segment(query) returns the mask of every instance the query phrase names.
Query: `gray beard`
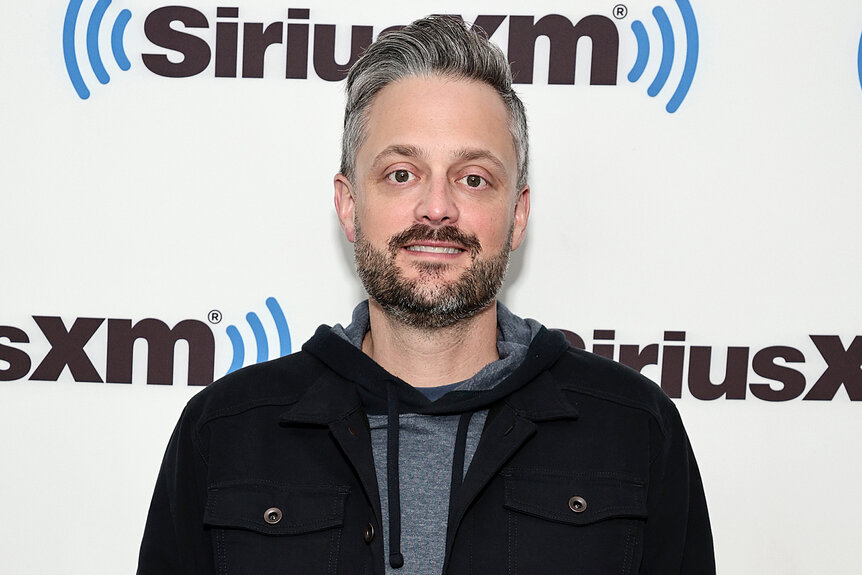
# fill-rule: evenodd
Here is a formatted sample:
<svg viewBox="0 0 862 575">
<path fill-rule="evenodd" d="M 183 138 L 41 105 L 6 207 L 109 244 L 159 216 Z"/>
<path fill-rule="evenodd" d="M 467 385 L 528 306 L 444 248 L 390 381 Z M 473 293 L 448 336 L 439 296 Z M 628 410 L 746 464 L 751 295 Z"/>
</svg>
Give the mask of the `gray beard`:
<svg viewBox="0 0 862 575">
<path fill-rule="evenodd" d="M 500 251 L 486 259 L 479 259 L 480 246 L 477 237 L 464 235 L 455 228 L 431 228 L 424 226 L 415 226 L 390 239 L 388 250 L 378 250 L 366 240 L 357 221 L 355 225 L 354 258 L 358 274 L 369 296 L 394 318 L 407 325 L 423 329 L 444 328 L 474 316 L 493 302 L 501 287 L 507 271 L 513 230 L 512 226 Z M 408 239 L 443 239 L 459 241 L 470 249 L 472 264 L 456 281 L 440 285 L 424 285 L 428 279 L 442 278 L 449 265 L 438 263 L 415 264 L 421 274 L 417 280 L 407 280 L 394 262 L 398 253 Z"/>
</svg>

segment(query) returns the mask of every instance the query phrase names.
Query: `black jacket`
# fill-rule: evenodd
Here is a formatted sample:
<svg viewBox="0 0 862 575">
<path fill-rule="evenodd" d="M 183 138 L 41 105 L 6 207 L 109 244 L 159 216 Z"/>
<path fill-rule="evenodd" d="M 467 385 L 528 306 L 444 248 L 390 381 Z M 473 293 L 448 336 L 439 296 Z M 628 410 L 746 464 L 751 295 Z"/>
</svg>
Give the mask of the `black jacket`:
<svg viewBox="0 0 862 575">
<path fill-rule="evenodd" d="M 490 408 L 483 434 L 464 481 L 450 501 L 444 573 L 449 574 L 707 575 L 715 572 L 710 525 L 697 466 L 676 408 L 656 385 L 624 366 L 568 346 L 560 333 L 542 329 L 533 341 L 526 360 L 510 377 L 480 398 L 449 393 L 425 412 L 441 413 L 485 406 Z M 378 401 L 368 380 L 396 382 L 408 394 L 410 389 L 323 325 L 299 353 L 234 372 L 190 399 L 172 437 L 158 478 L 140 552 L 138 575 L 283 574 L 384 574 L 384 564 L 379 497 L 366 413 Z"/>
</svg>

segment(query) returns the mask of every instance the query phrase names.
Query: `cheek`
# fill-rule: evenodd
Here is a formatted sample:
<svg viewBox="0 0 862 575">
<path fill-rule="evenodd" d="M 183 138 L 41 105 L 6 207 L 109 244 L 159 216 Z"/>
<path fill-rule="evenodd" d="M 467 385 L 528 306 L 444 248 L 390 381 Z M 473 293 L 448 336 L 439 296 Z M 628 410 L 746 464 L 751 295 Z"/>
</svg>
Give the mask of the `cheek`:
<svg viewBox="0 0 862 575">
<path fill-rule="evenodd" d="M 400 222 L 393 215 L 393 211 L 382 205 L 375 205 L 373 206 L 363 205 L 357 207 L 355 218 L 361 229 L 362 235 L 371 241 L 378 242 L 388 241 L 390 237 L 410 226 L 406 224 Z"/>
<path fill-rule="evenodd" d="M 491 213 L 487 212 L 480 217 L 474 220 L 476 224 L 472 231 L 479 236 L 480 240 L 487 249 L 498 249 L 506 242 L 513 219 L 512 214 L 505 210 L 504 207 Z"/>
</svg>

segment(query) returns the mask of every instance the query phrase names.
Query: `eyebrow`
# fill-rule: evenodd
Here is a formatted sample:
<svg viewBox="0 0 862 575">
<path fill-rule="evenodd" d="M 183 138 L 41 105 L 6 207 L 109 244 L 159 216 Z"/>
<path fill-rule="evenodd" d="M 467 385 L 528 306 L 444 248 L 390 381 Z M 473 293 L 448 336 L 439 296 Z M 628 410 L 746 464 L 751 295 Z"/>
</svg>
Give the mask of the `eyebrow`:
<svg viewBox="0 0 862 575">
<path fill-rule="evenodd" d="M 494 166 L 505 174 L 508 174 L 508 170 L 500 159 L 488 150 L 479 148 L 462 148 L 453 152 L 450 156 L 453 160 L 467 161 L 478 160 L 486 160 L 492 163 Z M 372 162 L 372 166 L 376 167 L 385 160 L 392 156 L 401 156 L 413 158 L 426 158 L 428 155 L 425 150 L 417 146 L 401 144 L 395 144 L 387 147 L 378 154 Z"/>
<path fill-rule="evenodd" d="M 459 149 L 452 154 L 452 158 L 463 161 L 481 160 L 479 159 L 490 161 L 494 166 L 505 174 L 509 173 L 502 161 L 496 156 L 488 150 L 484 149 L 476 149 L 466 148 L 464 149 Z"/>
<path fill-rule="evenodd" d="M 374 159 L 372 163 L 372 168 L 376 168 L 378 165 L 391 156 L 402 156 L 416 158 L 423 158 L 427 156 L 426 152 L 419 147 L 410 145 L 395 144 L 387 147 L 378 154 Z"/>
</svg>

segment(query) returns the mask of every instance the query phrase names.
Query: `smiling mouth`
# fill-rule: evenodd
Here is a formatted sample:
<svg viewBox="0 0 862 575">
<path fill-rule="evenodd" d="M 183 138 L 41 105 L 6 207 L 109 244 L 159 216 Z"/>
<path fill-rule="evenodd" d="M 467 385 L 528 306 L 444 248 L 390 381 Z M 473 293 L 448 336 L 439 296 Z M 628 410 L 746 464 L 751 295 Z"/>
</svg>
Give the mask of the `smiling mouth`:
<svg viewBox="0 0 862 575">
<path fill-rule="evenodd" d="M 421 252 L 439 254 L 458 254 L 464 252 L 465 250 L 460 248 L 439 246 L 421 245 L 410 245 L 405 247 L 406 250 L 414 252 Z"/>
<path fill-rule="evenodd" d="M 388 243 L 389 250 L 394 258 L 400 250 L 406 250 L 418 257 L 424 254 L 432 258 L 436 256 L 454 260 L 456 256 L 466 253 L 475 258 L 482 248 L 476 235 L 466 233 L 451 225 L 435 228 L 420 223 L 416 223 L 409 228 L 391 237 Z"/>
</svg>

